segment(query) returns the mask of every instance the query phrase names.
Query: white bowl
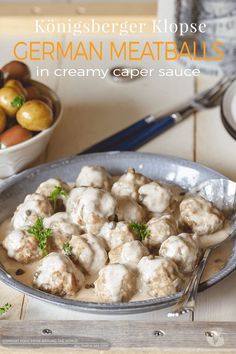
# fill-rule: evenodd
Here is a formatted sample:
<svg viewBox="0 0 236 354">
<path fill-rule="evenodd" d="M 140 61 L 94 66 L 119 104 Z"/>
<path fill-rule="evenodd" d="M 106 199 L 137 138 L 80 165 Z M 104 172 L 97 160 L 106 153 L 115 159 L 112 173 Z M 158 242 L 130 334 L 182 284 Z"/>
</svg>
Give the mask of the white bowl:
<svg viewBox="0 0 236 354">
<path fill-rule="evenodd" d="M 32 84 L 36 86 L 40 90 L 41 94 L 49 97 L 53 100 L 54 108 L 54 121 L 53 125 L 49 128 L 41 132 L 32 138 L 26 141 L 8 148 L 0 150 L 0 178 L 6 178 L 11 176 L 17 173 L 23 169 L 27 166 L 42 154 L 46 147 L 56 127 L 59 123 L 61 119 L 62 115 L 62 108 L 60 100 L 56 93 L 52 90 L 46 86 L 41 83 L 31 80 Z"/>
</svg>

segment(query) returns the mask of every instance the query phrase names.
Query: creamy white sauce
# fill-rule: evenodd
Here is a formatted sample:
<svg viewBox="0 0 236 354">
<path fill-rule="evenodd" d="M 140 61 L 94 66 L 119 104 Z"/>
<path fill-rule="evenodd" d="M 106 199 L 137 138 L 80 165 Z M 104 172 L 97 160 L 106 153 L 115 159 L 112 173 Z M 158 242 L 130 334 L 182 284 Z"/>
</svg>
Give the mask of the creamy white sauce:
<svg viewBox="0 0 236 354">
<path fill-rule="evenodd" d="M 200 236 L 199 237 L 200 244 L 203 249 L 216 245 L 221 242 L 225 240 L 229 235 L 231 232 L 231 228 L 229 224 L 230 223 L 225 223 L 225 224 L 224 228 L 214 233 L 206 235 Z"/>
<path fill-rule="evenodd" d="M 5 269 L 13 278 L 22 283 L 31 287 L 33 287 L 32 283 L 33 281 L 33 276 L 39 263 L 39 261 L 24 265 L 19 263 L 13 259 L 9 258 L 1 245 L 0 250 L 0 258 L 1 262 Z M 213 251 L 210 258 L 203 275 L 202 282 L 208 279 L 218 272 L 224 267 L 231 252 L 232 248 L 232 243 L 230 242 L 225 244 L 221 247 Z M 67 298 L 81 301 L 94 302 L 100 302 L 93 287 L 88 289 L 85 287 L 76 294 Z M 202 244 L 208 244 L 212 238 L 211 245 L 213 241 L 218 244 L 219 240 L 224 240 L 228 236 L 230 229 L 228 225 L 227 227 L 219 231 L 214 234 L 205 236 L 201 236 Z M 0 227 L 0 243 L 4 239 L 5 235 L 10 232 L 12 228 L 10 220 L 6 220 Z M 153 298 L 146 293 L 145 286 L 141 291 L 136 293 L 130 301 L 140 301 Z M 87 286 L 93 284 L 99 274 L 95 274 L 92 276 L 87 276 L 85 279 L 85 283 Z M 23 270 L 24 274 L 16 276 L 16 271 L 20 269 Z"/>
</svg>

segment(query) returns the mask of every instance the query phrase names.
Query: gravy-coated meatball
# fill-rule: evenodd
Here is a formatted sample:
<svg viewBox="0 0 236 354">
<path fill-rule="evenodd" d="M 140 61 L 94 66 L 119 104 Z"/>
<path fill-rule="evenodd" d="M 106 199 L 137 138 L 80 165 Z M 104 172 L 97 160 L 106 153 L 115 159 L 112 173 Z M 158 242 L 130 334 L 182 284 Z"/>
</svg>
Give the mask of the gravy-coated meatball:
<svg viewBox="0 0 236 354">
<path fill-rule="evenodd" d="M 83 166 L 77 178 L 76 182 L 76 186 L 78 187 L 82 186 L 89 187 L 95 187 L 110 191 L 112 183 L 112 178 L 110 174 L 103 167 L 99 166 Z"/>
<path fill-rule="evenodd" d="M 132 267 L 135 267 L 141 259 L 143 257 L 149 255 L 149 251 L 147 249 L 140 241 L 136 240 L 135 241 L 131 241 L 112 249 L 109 253 L 110 264 L 111 263 L 117 263 L 126 264 Z"/>
<path fill-rule="evenodd" d="M 79 226 L 71 222 L 70 218 L 68 214 L 64 212 L 59 212 L 43 220 L 44 226 L 45 228 L 49 228 L 52 230 L 52 234 L 50 238 L 50 242 L 52 246 L 53 249 L 62 249 L 64 243 L 68 242 L 71 239 L 72 235 L 80 235 L 82 231 Z"/>
<path fill-rule="evenodd" d="M 80 265 L 87 273 L 92 274 L 96 273 L 102 268 L 103 268 L 106 263 L 107 259 L 107 253 L 105 250 L 103 243 L 101 239 L 93 235 L 87 234 L 79 236 L 72 236 L 72 237 L 69 243 L 71 247 L 71 257 L 77 264 L 77 261 Z"/>
<path fill-rule="evenodd" d="M 100 229 L 99 237 L 101 237 L 105 242 L 107 246 L 107 249 L 112 249 L 125 243 L 131 241 L 135 240 L 137 238 L 133 232 L 131 230 L 128 224 L 124 222 L 120 222 L 116 223 L 115 222 L 111 222 L 109 223 L 105 223 L 101 230 Z"/>
<path fill-rule="evenodd" d="M 143 242 L 149 249 L 158 249 L 162 243 L 163 242 L 170 236 L 178 234 L 177 233 L 177 227 L 175 219 L 170 215 L 164 215 L 158 218 L 154 218 L 150 219 L 148 223 L 147 222 L 148 229 L 150 232 L 150 237 L 146 238 Z"/>
<path fill-rule="evenodd" d="M 197 262 L 199 256 L 199 252 L 200 252 L 198 243 L 197 236 L 191 234 L 183 233 L 177 236 L 170 236 L 167 240 L 163 242 L 160 248 L 159 253 L 161 256 L 169 258 L 173 260 L 177 265 L 179 269 L 182 273 L 188 273 L 192 272 Z"/>
<path fill-rule="evenodd" d="M 124 221 L 129 223 L 132 222 L 143 223 L 145 222 L 147 218 L 147 214 L 144 208 L 140 205 L 133 199 L 127 197 L 123 197 L 125 198 L 118 199 L 117 203 L 116 214 L 119 221 Z"/>
<path fill-rule="evenodd" d="M 51 178 L 46 181 L 40 184 L 35 192 L 42 195 L 46 197 L 50 197 L 51 193 L 54 191 L 55 187 L 60 187 L 64 192 L 65 190 L 65 194 L 69 193 L 70 189 L 71 189 L 69 185 L 59 179 L 53 178 Z M 60 199 L 65 200 L 66 198 L 63 194 L 59 196 Z"/>
<path fill-rule="evenodd" d="M 210 234 L 215 232 L 223 227 L 224 217 L 218 209 L 212 205 L 212 203 L 199 196 L 195 197 L 190 197 L 183 200 L 180 205 L 180 215 L 182 224 L 186 226 L 193 232 L 199 235 Z"/>
<path fill-rule="evenodd" d="M 66 201 L 66 210 L 69 216 L 72 212 L 77 209 L 78 205 L 82 195 L 87 188 L 85 187 L 77 187 L 79 188 L 74 188 L 70 191 L 69 196 Z"/>
<path fill-rule="evenodd" d="M 125 302 L 130 300 L 136 292 L 137 288 L 137 277 L 136 273 L 125 265 L 116 263 L 117 264 L 110 264 L 106 266 L 100 270 L 98 279 L 95 282 L 95 291 L 98 297 L 101 302 Z"/>
<path fill-rule="evenodd" d="M 15 230 L 9 233 L 5 238 L 2 243 L 3 246 L 6 250 L 9 257 L 12 258 L 21 263 L 25 263 L 25 264 L 35 260 L 41 257 L 40 249 L 39 249 L 37 240 L 36 239 L 33 235 L 28 234 L 27 231 L 22 229 L 23 230 Z"/>
<path fill-rule="evenodd" d="M 150 179 L 141 174 L 137 173 L 136 173 L 134 169 L 130 169 L 118 179 L 118 181 L 113 184 L 112 189 L 112 193 L 116 198 L 120 198 L 125 197 L 131 198 L 137 201 L 138 199 L 138 189 L 143 185 L 150 182 Z"/>
<path fill-rule="evenodd" d="M 165 211 L 169 206 L 170 205 L 171 197 L 170 191 L 166 188 L 165 188 L 158 183 L 156 182 L 151 182 L 140 187 L 139 190 L 139 200 L 150 212 L 157 213 L 161 213 Z"/>
<path fill-rule="evenodd" d="M 34 286 L 43 291 L 53 294 L 61 296 L 69 295 L 73 295 L 81 289 L 84 284 L 84 276 L 80 269 L 74 265 L 72 261 L 65 255 L 53 252 L 52 252 L 40 261 L 39 265 L 34 276 L 34 281 L 33 279 Z"/>
<path fill-rule="evenodd" d="M 141 259 L 138 265 L 138 267 L 141 277 L 142 282 L 147 289 L 147 291 L 150 296 L 157 297 L 167 296 L 175 293 L 181 290 L 183 283 L 179 273 L 177 265 L 170 259 L 165 258 L 157 256 L 146 256 Z"/>
<path fill-rule="evenodd" d="M 92 187 L 84 188 L 75 188 L 70 194 L 67 203 L 67 212 L 70 213 L 72 221 L 82 226 L 86 232 L 94 234 L 98 233 L 104 223 L 114 218 L 115 214 L 116 202 L 112 195 L 108 192 L 104 190 Z"/>
<path fill-rule="evenodd" d="M 46 217 L 50 216 L 53 212 L 52 207 L 48 199 L 45 197 L 39 194 L 34 193 L 36 194 L 27 195 L 23 203 L 18 206 L 16 210 L 12 219 L 12 224 L 15 230 L 16 229 L 23 228 L 33 226 L 39 217 L 43 218 Z"/>
</svg>

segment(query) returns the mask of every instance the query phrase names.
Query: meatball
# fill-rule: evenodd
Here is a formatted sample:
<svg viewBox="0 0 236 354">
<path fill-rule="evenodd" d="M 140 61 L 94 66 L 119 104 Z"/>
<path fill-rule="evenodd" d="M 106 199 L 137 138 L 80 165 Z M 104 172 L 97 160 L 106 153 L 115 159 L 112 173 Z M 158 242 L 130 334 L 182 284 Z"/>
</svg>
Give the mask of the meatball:
<svg viewBox="0 0 236 354">
<path fill-rule="evenodd" d="M 137 238 L 134 233 L 130 230 L 130 228 L 128 224 L 124 222 L 120 222 L 116 223 L 115 222 L 105 223 L 101 230 L 99 234 L 99 238 L 100 236 L 106 242 L 107 248 L 108 249 L 112 249 L 121 245 L 127 242 L 135 240 Z"/>
<path fill-rule="evenodd" d="M 117 263 L 126 264 L 132 267 L 136 267 L 136 266 L 143 256 L 145 256 L 149 255 L 149 251 L 147 249 L 140 241 L 136 240 L 135 241 L 131 241 L 112 249 L 109 253 L 110 264 L 111 263 Z"/>
<path fill-rule="evenodd" d="M 136 273 L 125 265 L 116 263 L 117 264 L 110 264 L 106 266 L 100 270 L 98 279 L 95 282 L 95 291 L 98 297 L 101 302 L 126 302 L 130 300 L 137 291 L 137 277 Z"/>
<path fill-rule="evenodd" d="M 158 218 L 151 218 L 147 224 L 148 229 L 150 232 L 150 237 L 146 238 L 143 242 L 150 250 L 154 250 L 159 248 L 163 241 L 164 242 L 169 236 L 176 235 L 177 233 L 177 225 L 175 219 L 170 215 L 164 215 Z"/>
<path fill-rule="evenodd" d="M 116 214 L 119 221 L 132 222 L 143 223 L 147 220 L 147 216 L 146 212 L 142 206 L 138 204 L 135 200 L 127 197 L 125 198 L 118 199 L 117 203 Z"/>
<path fill-rule="evenodd" d="M 69 196 L 67 204 L 67 211 L 71 216 L 72 221 L 82 226 L 87 233 L 97 234 L 105 222 L 114 219 L 115 214 L 116 202 L 112 195 L 108 192 L 104 190 L 92 187 L 84 188 L 75 188 Z"/>
<path fill-rule="evenodd" d="M 210 234 L 215 232 L 223 227 L 224 218 L 221 212 L 215 207 L 214 207 L 212 203 L 199 196 L 195 197 L 190 197 L 183 200 L 180 205 L 180 219 L 182 224 L 188 228 L 193 232 L 199 235 Z"/>
<path fill-rule="evenodd" d="M 26 196 L 26 197 L 23 203 L 18 206 L 16 210 L 12 219 L 12 224 L 14 228 L 14 229 L 18 229 L 33 226 L 37 220 L 37 219 L 41 217 L 42 218 L 50 216 L 53 212 L 52 207 L 48 199 L 45 197 L 39 194 L 33 194 Z"/>
<path fill-rule="evenodd" d="M 43 291 L 53 294 L 61 296 L 69 295 L 73 295 L 78 292 L 78 290 L 82 288 L 84 284 L 84 276 L 80 269 L 74 265 L 72 261 L 65 255 L 54 252 L 52 252 L 40 261 L 39 265 L 34 276 L 33 282 L 34 286 Z"/>
<path fill-rule="evenodd" d="M 134 169 L 129 169 L 126 173 L 119 178 L 118 181 L 113 184 L 112 189 L 112 194 L 117 198 L 128 197 L 138 201 L 138 190 L 141 186 L 150 182 L 150 179 L 141 174 L 137 173 L 136 173 Z"/>
<path fill-rule="evenodd" d="M 138 264 L 138 267 L 140 274 L 142 282 L 147 291 L 150 296 L 157 297 L 167 296 L 175 293 L 181 290 L 183 283 L 182 279 L 177 266 L 172 260 L 157 256 L 147 256 L 142 258 Z"/>
<path fill-rule="evenodd" d="M 72 259 L 82 267 L 87 273 L 92 274 L 96 273 L 102 268 L 103 268 L 106 263 L 107 259 L 107 253 L 105 250 L 102 240 L 93 235 L 87 234 L 79 236 L 72 236 L 72 237 L 69 243 L 71 247 L 71 255 Z"/>
<path fill-rule="evenodd" d="M 171 195 L 169 190 L 160 185 L 159 183 L 155 182 L 151 182 L 140 187 L 138 193 L 139 191 L 139 200 L 150 212 L 157 213 L 162 213 L 169 207 L 171 199 Z"/>
<path fill-rule="evenodd" d="M 159 253 L 161 256 L 166 257 L 173 260 L 178 266 L 179 270 L 183 273 L 188 273 L 192 272 L 196 264 L 199 257 L 200 251 L 197 236 L 185 233 L 183 233 L 177 236 L 170 236 L 167 240 L 163 242 L 160 248 Z"/>
<path fill-rule="evenodd" d="M 79 202 L 84 191 L 86 191 L 87 188 L 85 187 L 77 187 L 79 188 L 74 188 L 70 191 L 68 199 L 66 201 L 66 210 L 69 216 L 77 207 Z"/>
<path fill-rule="evenodd" d="M 36 193 L 40 194 L 46 197 L 50 197 L 51 194 L 55 188 L 56 187 L 58 187 L 63 188 L 61 189 L 67 193 L 65 194 L 69 193 L 71 188 L 70 187 L 67 183 L 64 182 L 59 179 L 55 178 L 51 178 L 46 181 L 40 184 L 36 191 Z M 65 200 L 66 196 L 61 194 L 60 199 Z"/>
<path fill-rule="evenodd" d="M 41 253 L 36 238 L 32 235 L 28 234 L 27 231 L 22 229 L 23 230 L 15 230 L 9 233 L 5 238 L 2 243 L 3 247 L 5 248 L 9 257 L 14 259 L 19 262 L 25 264 L 33 261 L 41 257 Z"/>
<path fill-rule="evenodd" d="M 80 235 L 82 231 L 78 225 L 72 223 L 68 214 L 64 212 L 59 212 L 43 220 L 44 226 L 46 228 L 50 228 L 52 231 L 52 236 L 50 237 L 50 241 L 53 249 L 62 249 L 64 243 L 69 241 L 71 239 L 72 235 Z"/>
<path fill-rule="evenodd" d="M 112 183 L 112 178 L 110 174 L 103 167 L 99 166 L 85 166 L 81 169 L 80 173 L 77 178 L 76 182 L 76 186 L 78 187 L 82 186 L 89 187 L 94 187 L 99 188 L 110 191 Z"/>
</svg>

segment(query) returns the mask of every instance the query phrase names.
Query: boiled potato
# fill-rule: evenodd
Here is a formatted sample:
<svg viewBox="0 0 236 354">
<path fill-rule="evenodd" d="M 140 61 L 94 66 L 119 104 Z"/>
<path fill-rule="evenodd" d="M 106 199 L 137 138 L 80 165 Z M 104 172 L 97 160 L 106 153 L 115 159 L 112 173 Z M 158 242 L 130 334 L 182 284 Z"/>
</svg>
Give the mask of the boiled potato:
<svg viewBox="0 0 236 354">
<path fill-rule="evenodd" d="M 16 61 L 12 61 L 3 66 L 1 70 L 4 72 L 6 80 L 15 79 L 15 80 L 26 81 L 30 79 L 31 75 L 30 71 L 28 66 L 22 62 L 18 61 L 14 60 Z"/>
<path fill-rule="evenodd" d="M 19 109 L 20 106 L 24 99 L 24 97 L 20 95 L 16 89 L 11 87 L 4 87 L 0 89 L 0 106 L 4 111 L 8 117 L 14 117 Z M 16 101 L 16 100 L 19 100 L 18 104 Z M 16 104 L 13 104 L 14 101 Z"/>
<path fill-rule="evenodd" d="M 25 97 L 27 93 L 20 81 L 11 79 L 12 80 L 9 80 L 5 83 L 4 87 L 10 87 L 15 89 L 18 93 L 20 95 Z"/>
<path fill-rule="evenodd" d="M 5 130 L 6 126 L 6 121 L 7 121 L 5 112 L 4 111 L 1 107 L 0 109 L 0 133 L 1 133 Z"/>
<path fill-rule="evenodd" d="M 21 143 L 31 138 L 32 138 L 32 133 L 18 125 L 14 125 L 14 126 L 9 129 L 8 129 L 3 133 L 0 136 L 0 145 L 1 149 L 2 149 Z"/>
<path fill-rule="evenodd" d="M 44 130 L 48 128 L 52 125 L 53 121 L 53 113 L 49 106 L 44 103 L 44 102 L 37 100 L 32 100 L 25 103 L 24 103 L 17 113 L 16 118 L 19 124 L 23 127 L 29 130 L 34 131 L 39 131 Z"/>
</svg>

